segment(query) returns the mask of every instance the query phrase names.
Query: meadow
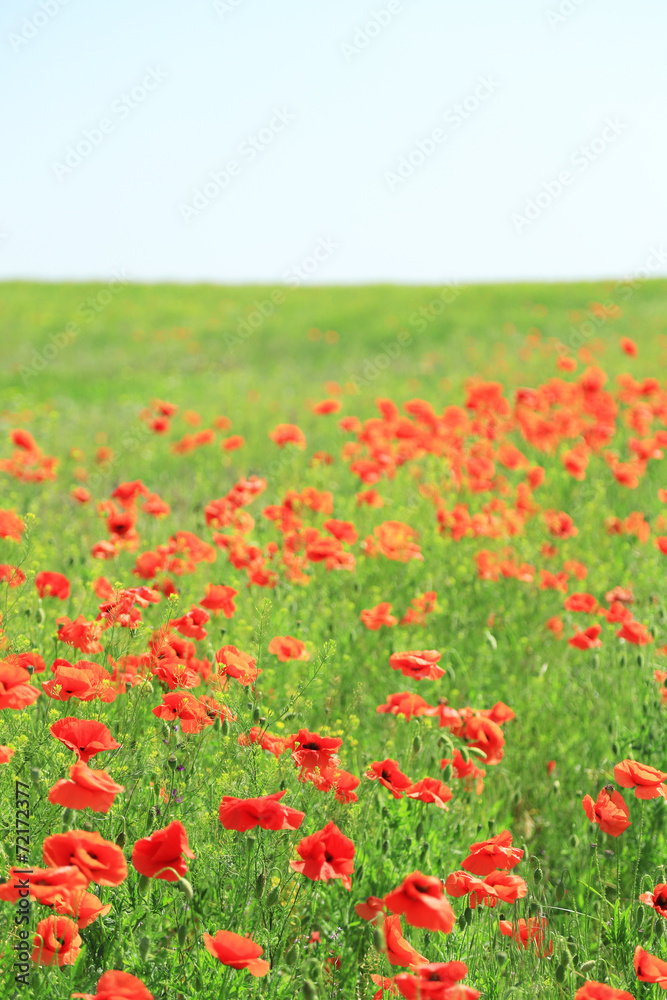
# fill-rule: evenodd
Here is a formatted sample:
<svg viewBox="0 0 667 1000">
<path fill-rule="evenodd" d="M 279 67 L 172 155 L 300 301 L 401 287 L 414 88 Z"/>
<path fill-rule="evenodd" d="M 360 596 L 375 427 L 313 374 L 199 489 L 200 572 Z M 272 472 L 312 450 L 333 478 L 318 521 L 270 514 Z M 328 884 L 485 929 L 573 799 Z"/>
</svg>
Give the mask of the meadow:
<svg viewBox="0 0 667 1000">
<path fill-rule="evenodd" d="M 667 448 L 667 281 L 485 286 L 316 288 L 132 285 L 122 276 L 106 285 L 3 284 L 0 305 L 3 363 L 0 423 L 0 877 L 0 996 L 157 1000 L 405 997 L 461 1000 L 541 997 L 622 1000 L 667 990 L 666 885 L 667 645 L 667 477 L 660 466 Z"/>
</svg>

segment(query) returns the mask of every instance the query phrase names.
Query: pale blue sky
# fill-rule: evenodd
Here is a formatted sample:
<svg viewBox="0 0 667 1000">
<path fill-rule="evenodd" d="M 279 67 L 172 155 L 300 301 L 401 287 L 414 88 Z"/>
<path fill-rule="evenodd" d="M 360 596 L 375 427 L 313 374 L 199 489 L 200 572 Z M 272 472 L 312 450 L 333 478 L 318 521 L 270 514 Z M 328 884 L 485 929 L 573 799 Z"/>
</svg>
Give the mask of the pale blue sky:
<svg viewBox="0 0 667 1000">
<path fill-rule="evenodd" d="M 109 279 L 119 269 L 133 280 L 244 282 L 337 282 L 424 282 L 623 277 L 637 273 L 648 259 L 661 261 L 655 272 L 667 274 L 667 6 L 663 0 L 386 0 L 70 0 L 4 0 L 0 12 L 2 134 L 6 144 L 0 167 L 0 278 Z"/>
</svg>

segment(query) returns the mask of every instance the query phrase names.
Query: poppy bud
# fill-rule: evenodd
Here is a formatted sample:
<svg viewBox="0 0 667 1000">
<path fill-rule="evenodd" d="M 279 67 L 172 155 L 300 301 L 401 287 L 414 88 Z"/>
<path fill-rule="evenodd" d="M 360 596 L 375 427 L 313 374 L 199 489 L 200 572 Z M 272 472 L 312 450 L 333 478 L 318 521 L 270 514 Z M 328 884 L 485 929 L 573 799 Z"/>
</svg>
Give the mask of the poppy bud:
<svg viewBox="0 0 667 1000">
<path fill-rule="evenodd" d="M 427 857 L 429 849 L 429 843 L 425 840 L 422 845 L 422 849 L 420 857 L 421 862 L 425 861 Z"/>
<path fill-rule="evenodd" d="M 562 900 L 565 892 L 565 888 L 563 882 L 560 880 L 556 887 L 555 892 L 556 899 L 559 903 Z"/>
<path fill-rule="evenodd" d="M 269 893 L 266 898 L 266 906 L 269 908 L 273 907 L 277 902 L 279 898 L 280 892 L 280 887 L 276 885 Z"/>
<path fill-rule="evenodd" d="M 422 746 L 422 742 L 420 737 L 417 733 L 413 739 L 413 752 L 418 753 Z"/>
<path fill-rule="evenodd" d="M 498 951 L 496 954 L 496 960 L 499 965 L 503 965 L 507 960 L 507 953 L 503 951 Z"/>
<path fill-rule="evenodd" d="M 533 876 L 534 881 L 537 885 L 541 882 L 542 878 L 542 870 L 538 867 L 536 867 Z"/>
<path fill-rule="evenodd" d="M 285 962 L 288 966 L 294 966 L 298 958 L 299 953 L 299 949 L 297 944 L 295 943 L 285 954 L 284 958 Z"/>
<path fill-rule="evenodd" d="M 302 989 L 304 1000 L 318 1000 L 318 995 L 316 987 L 314 983 L 309 979 L 305 979 L 303 985 L 303 989 Z"/>
<path fill-rule="evenodd" d="M 150 942 L 149 937 L 145 936 L 140 939 L 139 944 L 139 952 L 142 962 L 146 962 L 149 951 L 150 946 Z"/>
<path fill-rule="evenodd" d="M 220 730 L 221 726 L 220 716 L 218 715 L 217 715 L 214 720 L 213 727 L 215 732 L 218 732 Z"/>
<path fill-rule="evenodd" d="M 126 840 L 126 836 L 125 831 L 126 830 L 122 829 L 117 836 L 115 841 L 116 845 L 120 847 L 124 847 Z"/>
<path fill-rule="evenodd" d="M 423 832 L 423 821 L 424 820 L 420 819 L 415 829 L 415 836 L 417 839 L 421 839 Z"/>
<path fill-rule="evenodd" d="M 654 930 L 654 935 L 657 937 L 662 937 L 664 930 L 662 920 L 656 923 Z"/>
<path fill-rule="evenodd" d="M 362 875 L 364 867 L 362 862 L 362 864 L 360 864 L 356 870 L 356 879 L 358 880 Z"/>
<path fill-rule="evenodd" d="M 567 970 L 567 962 L 561 962 L 557 967 L 555 972 L 555 976 L 557 983 L 562 983 L 565 977 L 565 974 Z"/>
<path fill-rule="evenodd" d="M 373 944 L 377 951 L 382 952 L 386 950 L 385 938 L 382 932 L 378 928 L 374 928 L 373 933 Z"/>
<path fill-rule="evenodd" d="M 246 852 L 251 855 L 255 846 L 255 838 L 249 835 L 246 839 Z"/>
<path fill-rule="evenodd" d="M 470 756 L 468 748 L 465 744 L 460 749 L 460 753 L 461 757 L 465 763 L 469 763 Z"/>
<path fill-rule="evenodd" d="M 637 665 L 642 668 L 644 661 L 642 653 L 638 653 L 637 656 Z"/>
<path fill-rule="evenodd" d="M 588 960 L 581 965 L 580 970 L 581 974 L 586 974 L 594 968 L 596 964 L 596 960 Z"/>
<path fill-rule="evenodd" d="M 188 900 L 192 900 L 194 896 L 193 888 L 190 882 L 182 877 L 176 882 L 176 887 L 181 891 L 182 891 Z"/>
<path fill-rule="evenodd" d="M 257 723 L 259 721 L 260 717 L 260 711 L 259 707 L 255 707 L 253 711 L 253 722 Z"/>
<path fill-rule="evenodd" d="M 467 927 L 472 921 L 472 909 L 467 905 L 462 915 L 461 920 Z"/>
<path fill-rule="evenodd" d="M 223 736 L 227 736 L 229 732 L 229 724 L 226 718 L 222 722 L 220 728 L 221 732 Z"/>
<path fill-rule="evenodd" d="M 260 873 L 256 879 L 255 890 L 255 895 L 258 900 L 262 897 L 264 891 L 265 883 L 265 877 L 264 873 Z"/>
<path fill-rule="evenodd" d="M 36 612 L 35 616 L 38 624 L 41 625 L 45 622 L 45 613 L 43 608 L 39 607 Z"/>
<path fill-rule="evenodd" d="M 30 777 L 32 782 L 36 785 L 38 784 L 41 777 L 41 772 L 39 768 L 33 767 L 30 771 Z"/>
<path fill-rule="evenodd" d="M 452 765 L 448 763 L 443 770 L 442 779 L 445 784 L 451 781 L 453 772 Z"/>
<path fill-rule="evenodd" d="M 644 917 L 644 908 L 640 907 L 636 914 L 636 925 L 638 929 L 642 925 Z"/>
<path fill-rule="evenodd" d="M 68 829 L 73 820 L 74 814 L 74 810 L 67 808 L 63 811 L 62 820 L 64 829 Z"/>
<path fill-rule="evenodd" d="M 389 841 L 385 840 L 384 839 L 382 846 L 382 853 L 386 855 L 387 854 L 389 853 L 390 847 Z"/>
<path fill-rule="evenodd" d="M 149 888 L 151 881 L 149 876 L 144 875 L 140 875 L 138 885 L 138 890 L 141 895 L 145 894 Z"/>
<path fill-rule="evenodd" d="M 183 923 L 178 930 L 178 942 L 182 948 L 185 943 L 186 937 L 186 927 Z"/>
</svg>

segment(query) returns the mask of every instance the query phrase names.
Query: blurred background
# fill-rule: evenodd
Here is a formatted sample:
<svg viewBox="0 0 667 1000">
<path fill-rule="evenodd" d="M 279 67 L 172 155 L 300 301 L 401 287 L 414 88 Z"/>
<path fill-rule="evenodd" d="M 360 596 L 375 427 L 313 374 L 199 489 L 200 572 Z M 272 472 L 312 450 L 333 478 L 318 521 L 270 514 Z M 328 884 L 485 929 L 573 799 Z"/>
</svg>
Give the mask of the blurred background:
<svg viewBox="0 0 667 1000">
<path fill-rule="evenodd" d="M 0 11 L 5 152 L 0 168 L 4 194 L 0 208 L 0 277 L 57 280 L 110 280 L 245 283 L 467 282 L 613 278 L 667 274 L 667 63 L 664 58 L 667 9 L 661 1 L 594 0 L 376 0 L 140 0 L 5 0 Z"/>
</svg>

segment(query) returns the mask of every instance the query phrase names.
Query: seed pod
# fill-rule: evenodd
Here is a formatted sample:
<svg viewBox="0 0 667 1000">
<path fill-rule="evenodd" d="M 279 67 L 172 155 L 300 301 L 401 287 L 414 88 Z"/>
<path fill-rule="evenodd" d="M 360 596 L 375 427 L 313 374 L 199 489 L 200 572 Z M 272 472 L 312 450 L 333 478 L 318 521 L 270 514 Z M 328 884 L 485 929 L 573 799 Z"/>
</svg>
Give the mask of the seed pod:
<svg viewBox="0 0 667 1000">
<path fill-rule="evenodd" d="M 382 952 L 386 951 L 386 944 L 384 935 L 376 926 L 373 930 L 373 944 L 377 951 Z"/>
<path fill-rule="evenodd" d="M 297 961 L 299 954 L 299 946 L 295 943 L 285 954 L 284 959 L 286 964 L 291 967 L 295 965 Z"/>
</svg>

